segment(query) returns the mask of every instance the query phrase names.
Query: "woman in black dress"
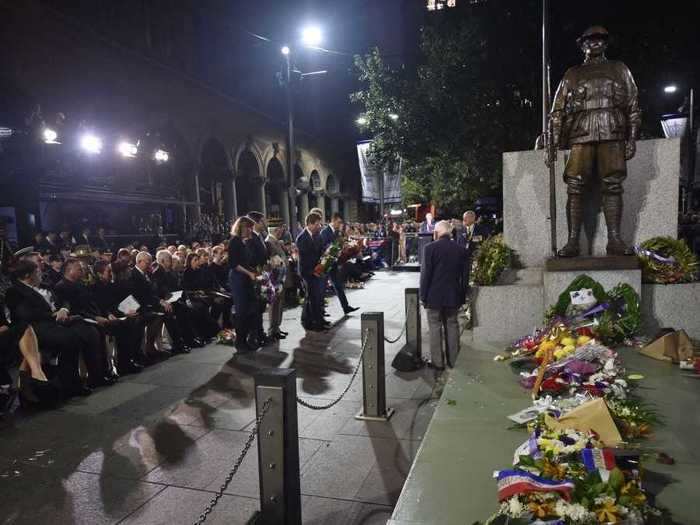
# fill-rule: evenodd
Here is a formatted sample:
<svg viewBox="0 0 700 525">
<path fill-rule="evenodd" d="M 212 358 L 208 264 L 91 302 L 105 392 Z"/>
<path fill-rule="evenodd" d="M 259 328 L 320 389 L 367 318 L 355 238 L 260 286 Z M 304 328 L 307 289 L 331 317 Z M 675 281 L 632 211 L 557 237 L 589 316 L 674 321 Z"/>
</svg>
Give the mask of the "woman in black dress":
<svg viewBox="0 0 700 525">
<path fill-rule="evenodd" d="M 252 220 L 246 217 L 239 217 L 232 227 L 228 251 L 229 273 L 229 279 L 233 298 L 236 333 L 236 349 L 240 352 L 254 351 L 247 343 L 247 339 L 250 328 L 255 323 L 253 318 L 256 314 L 255 288 L 254 284 L 257 276 L 253 270 L 248 251 L 244 244 L 251 236 L 254 224 Z"/>
</svg>

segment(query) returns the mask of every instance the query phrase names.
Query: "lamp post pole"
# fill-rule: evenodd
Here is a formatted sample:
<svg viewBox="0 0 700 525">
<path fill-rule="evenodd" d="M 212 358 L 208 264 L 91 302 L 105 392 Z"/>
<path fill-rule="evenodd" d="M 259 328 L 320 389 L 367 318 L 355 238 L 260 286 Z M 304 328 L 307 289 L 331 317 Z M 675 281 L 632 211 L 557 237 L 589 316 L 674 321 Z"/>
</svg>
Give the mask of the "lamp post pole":
<svg viewBox="0 0 700 525">
<path fill-rule="evenodd" d="M 285 81 L 286 93 L 287 115 L 287 172 L 289 189 L 287 198 L 289 199 L 289 220 L 290 224 L 288 225 L 290 232 L 296 233 L 294 230 L 297 221 L 296 202 L 296 193 L 294 167 L 294 126 L 293 97 L 291 81 L 292 79 L 291 49 L 285 54 L 286 62 L 286 70 Z"/>
<path fill-rule="evenodd" d="M 696 150 L 697 146 L 695 139 L 694 128 L 694 89 L 690 87 L 689 98 L 689 108 L 688 131 L 688 146 L 689 150 L 688 157 L 688 171 L 686 183 L 686 207 L 688 212 L 692 211 L 693 205 L 693 192 L 695 173 Z"/>
</svg>

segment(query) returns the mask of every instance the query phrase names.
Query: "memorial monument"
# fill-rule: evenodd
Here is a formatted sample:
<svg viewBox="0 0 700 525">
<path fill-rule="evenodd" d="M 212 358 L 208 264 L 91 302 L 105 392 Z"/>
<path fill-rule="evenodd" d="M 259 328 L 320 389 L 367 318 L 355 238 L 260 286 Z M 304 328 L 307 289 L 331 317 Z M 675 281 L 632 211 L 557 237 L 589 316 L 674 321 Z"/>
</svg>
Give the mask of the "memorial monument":
<svg viewBox="0 0 700 525">
<path fill-rule="evenodd" d="M 607 60 L 605 53 L 610 35 L 603 26 L 592 26 L 577 41 L 585 56 L 583 64 L 569 69 L 558 86 L 549 118 L 548 145 L 545 160 L 548 166 L 556 161 L 557 149 L 571 150 L 564 173 L 567 190 L 566 214 L 568 229 L 567 244 L 556 253 L 561 257 L 574 257 L 580 254 L 580 233 L 584 217 L 585 189 L 596 175 L 601 183 L 602 206 L 607 228 L 608 240 L 606 250 L 608 255 L 633 255 L 632 251 L 621 239 L 620 234 L 623 206 L 623 182 L 627 175 L 626 162 L 635 155 L 637 138 L 641 121 L 641 112 L 638 105 L 638 90 L 631 73 L 623 62 Z"/>
</svg>

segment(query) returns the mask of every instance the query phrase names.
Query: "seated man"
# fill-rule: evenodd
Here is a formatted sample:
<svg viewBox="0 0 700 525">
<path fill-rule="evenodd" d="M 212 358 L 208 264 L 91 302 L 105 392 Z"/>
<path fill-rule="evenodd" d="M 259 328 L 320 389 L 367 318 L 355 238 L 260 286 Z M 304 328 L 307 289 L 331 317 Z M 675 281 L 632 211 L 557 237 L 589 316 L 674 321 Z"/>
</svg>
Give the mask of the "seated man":
<svg viewBox="0 0 700 525">
<path fill-rule="evenodd" d="M 58 383 L 65 396 L 80 395 L 89 395 L 91 390 L 83 385 L 79 376 L 78 363 L 81 352 L 93 366 L 100 340 L 98 334 L 82 330 L 81 326 L 89 326 L 84 323 L 71 323 L 68 308 L 57 308 L 50 292 L 39 287 L 41 282 L 41 274 L 37 265 L 31 261 L 19 261 L 15 268 L 16 285 L 7 290 L 6 303 L 11 313 L 11 317 L 14 323 L 26 323 L 31 325 L 38 339 L 41 351 L 51 358 L 58 357 Z M 97 366 L 90 367 L 97 370 Z"/>
<path fill-rule="evenodd" d="M 48 267 L 44 273 L 43 280 L 50 289 L 53 289 L 63 277 L 63 273 L 62 269 L 63 265 L 63 258 L 59 255 L 50 255 L 48 259 L 49 263 Z"/>
<path fill-rule="evenodd" d="M 117 347 L 117 355 L 116 364 L 119 375 L 141 372 L 143 365 L 139 362 L 141 346 L 145 327 L 145 320 L 136 311 L 130 312 L 121 312 L 118 308 L 120 303 L 129 294 L 122 287 L 113 281 L 111 265 L 105 261 L 97 261 L 94 266 L 96 281 L 90 288 L 91 297 L 98 309 L 100 316 L 108 319 L 109 323 L 102 325 L 107 333 L 115 336 Z"/>
<path fill-rule="evenodd" d="M 113 319 L 102 316 L 98 306 L 93 300 L 88 287 L 83 283 L 84 273 L 83 264 L 77 259 L 68 259 L 64 265 L 63 279 L 56 285 L 54 293 L 58 303 L 68 307 L 73 316 L 79 316 L 87 321 L 75 323 L 76 330 L 88 333 L 90 338 L 97 341 L 98 349 L 92 357 L 90 363 L 86 357 L 89 374 L 89 384 L 92 388 L 114 383 L 116 379 L 107 366 L 105 339 L 106 333 L 106 328 Z"/>
<path fill-rule="evenodd" d="M 147 321 L 152 321 L 158 317 L 163 315 L 164 322 L 172 340 L 172 353 L 189 353 L 190 349 L 183 340 L 183 328 L 187 328 L 183 321 L 177 318 L 172 304 L 169 303 L 163 295 L 164 293 L 163 281 L 157 276 L 161 280 L 160 291 L 151 278 L 151 269 L 152 257 L 148 252 L 142 251 L 137 254 L 135 266 L 131 271 L 130 288 L 131 293 L 140 305 L 140 312 L 146 317 Z M 147 352 L 153 352 L 153 343 L 158 335 L 160 323 L 149 324 L 149 335 L 147 343 Z"/>
</svg>

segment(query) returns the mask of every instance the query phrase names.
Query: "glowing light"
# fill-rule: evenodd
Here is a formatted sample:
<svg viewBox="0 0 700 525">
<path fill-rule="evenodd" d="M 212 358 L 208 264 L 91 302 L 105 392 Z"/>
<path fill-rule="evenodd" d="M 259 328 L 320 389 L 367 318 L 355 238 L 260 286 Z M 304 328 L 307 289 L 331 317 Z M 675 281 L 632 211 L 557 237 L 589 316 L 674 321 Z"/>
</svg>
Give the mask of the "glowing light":
<svg viewBox="0 0 700 525">
<path fill-rule="evenodd" d="M 389 118 L 395 121 L 397 121 L 399 119 L 399 115 L 395 113 L 391 113 L 387 116 L 389 116 Z"/>
<path fill-rule="evenodd" d="M 50 128 L 44 128 L 42 132 L 42 138 L 45 144 L 59 144 L 57 141 L 58 135 L 56 131 Z"/>
<path fill-rule="evenodd" d="M 123 157 L 128 158 L 133 158 L 137 156 L 138 150 L 138 145 L 124 141 L 123 141 L 118 144 L 117 149 L 118 153 L 120 153 Z"/>
<path fill-rule="evenodd" d="M 321 44 L 322 38 L 322 33 L 319 27 L 315 26 L 310 26 L 302 29 L 302 41 L 304 45 L 309 46 L 317 46 Z"/>
<path fill-rule="evenodd" d="M 169 159 L 169 155 L 167 151 L 160 149 L 159 149 L 155 151 L 154 156 L 155 161 L 159 163 L 164 163 L 168 161 Z"/>
<path fill-rule="evenodd" d="M 286 56 L 290 54 L 290 48 L 287 46 L 283 46 L 281 49 L 281 53 Z"/>
<path fill-rule="evenodd" d="M 677 86 L 673 85 L 669 85 L 664 88 L 664 92 L 667 93 L 675 93 L 677 90 Z"/>
<path fill-rule="evenodd" d="M 356 123 L 361 126 L 367 125 L 369 121 L 368 120 L 366 117 L 362 116 L 356 119 Z"/>
<path fill-rule="evenodd" d="M 81 148 L 90 154 L 100 154 L 103 147 L 103 143 L 102 139 L 90 133 L 88 133 L 82 136 L 80 143 Z"/>
</svg>

